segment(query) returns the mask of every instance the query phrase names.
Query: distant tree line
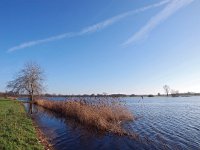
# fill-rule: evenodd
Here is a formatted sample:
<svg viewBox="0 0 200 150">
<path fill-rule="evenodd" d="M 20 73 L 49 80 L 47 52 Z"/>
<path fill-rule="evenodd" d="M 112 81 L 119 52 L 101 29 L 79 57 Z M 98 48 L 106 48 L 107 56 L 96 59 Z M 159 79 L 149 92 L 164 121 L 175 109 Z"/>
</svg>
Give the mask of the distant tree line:
<svg viewBox="0 0 200 150">
<path fill-rule="evenodd" d="M 101 94 L 84 94 L 80 95 L 72 94 L 74 95 L 62 94 L 51 94 L 47 93 L 45 94 L 35 95 L 35 97 L 41 96 L 42 97 L 142 97 L 140 96 L 147 97 L 153 97 L 158 96 L 163 97 L 161 96 L 165 96 L 167 95 L 163 95 L 159 93 L 156 95 L 150 94 L 146 95 L 142 95 L 128 94 L 109 94 L 105 95 Z M 11 91 L 9 92 L 0 92 L 0 97 L 10 97 L 14 96 L 19 97 L 29 97 L 29 95 L 27 94 L 18 94 L 14 93 Z M 185 96 L 183 97 L 190 96 L 200 96 L 200 93 L 191 92 L 187 92 L 185 93 L 178 93 L 178 95 L 174 95 L 177 96 Z M 169 93 L 170 96 L 174 96 L 173 94 L 171 94 Z"/>
<path fill-rule="evenodd" d="M 115 93 L 117 94 L 108 94 L 104 92 L 105 93 L 99 94 L 91 94 L 73 95 L 55 94 L 51 94 L 45 93 L 47 94 L 42 94 L 43 90 L 44 90 L 43 81 L 44 80 L 43 75 L 43 71 L 39 65 L 35 63 L 30 62 L 25 64 L 24 68 L 15 76 L 13 80 L 8 83 L 7 88 L 9 91 L 4 92 L 0 92 L 0 97 L 16 96 L 21 97 L 29 97 L 32 102 L 36 96 L 53 97 L 115 97 L 143 97 L 147 97 L 162 96 L 166 96 L 159 93 L 157 95 L 149 94 L 145 95 L 127 94 Z M 163 88 L 166 95 L 167 96 L 171 95 L 172 97 L 183 96 L 199 96 L 200 94 L 200 93 L 189 92 L 185 93 L 181 93 L 180 94 L 178 90 L 171 89 L 168 85 L 164 85 Z"/>
</svg>

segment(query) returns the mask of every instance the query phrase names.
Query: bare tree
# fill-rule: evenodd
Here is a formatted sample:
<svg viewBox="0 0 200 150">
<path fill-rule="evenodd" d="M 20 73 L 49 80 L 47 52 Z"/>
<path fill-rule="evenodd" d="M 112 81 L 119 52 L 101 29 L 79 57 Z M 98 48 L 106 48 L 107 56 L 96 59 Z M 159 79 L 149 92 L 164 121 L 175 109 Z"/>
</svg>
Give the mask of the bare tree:
<svg viewBox="0 0 200 150">
<path fill-rule="evenodd" d="M 172 88 L 171 93 L 172 97 L 178 97 L 179 95 L 179 91 L 177 90 L 173 90 Z"/>
<path fill-rule="evenodd" d="M 13 80 L 8 83 L 7 88 L 11 90 L 13 92 L 19 94 L 28 94 L 30 98 L 31 102 L 32 100 L 33 102 L 35 94 L 36 95 L 38 95 L 42 92 L 43 88 L 43 72 L 41 68 L 38 64 L 32 62 L 26 63 L 24 67 L 16 76 Z"/>
<path fill-rule="evenodd" d="M 168 96 L 170 91 L 170 87 L 168 85 L 164 85 L 163 87 L 165 92 L 167 95 Z"/>
</svg>

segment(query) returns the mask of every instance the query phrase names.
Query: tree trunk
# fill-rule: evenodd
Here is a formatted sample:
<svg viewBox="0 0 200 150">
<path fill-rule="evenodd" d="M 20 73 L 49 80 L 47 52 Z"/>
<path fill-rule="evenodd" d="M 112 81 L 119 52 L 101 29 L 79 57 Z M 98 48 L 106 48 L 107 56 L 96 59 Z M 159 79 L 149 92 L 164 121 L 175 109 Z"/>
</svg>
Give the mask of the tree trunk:
<svg viewBox="0 0 200 150">
<path fill-rule="evenodd" d="M 33 113 L 32 110 L 32 106 L 34 97 L 32 93 L 31 92 L 30 97 L 29 109 L 29 113 L 32 114 Z"/>
<path fill-rule="evenodd" d="M 33 102 L 34 98 L 33 94 L 31 94 L 31 100 L 30 98 L 31 102 Z"/>
<path fill-rule="evenodd" d="M 31 101 L 29 104 L 29 114 L 32 114 L 33 113 L 33 109 L 32 106 L 33 108 Z"/>
</svg>

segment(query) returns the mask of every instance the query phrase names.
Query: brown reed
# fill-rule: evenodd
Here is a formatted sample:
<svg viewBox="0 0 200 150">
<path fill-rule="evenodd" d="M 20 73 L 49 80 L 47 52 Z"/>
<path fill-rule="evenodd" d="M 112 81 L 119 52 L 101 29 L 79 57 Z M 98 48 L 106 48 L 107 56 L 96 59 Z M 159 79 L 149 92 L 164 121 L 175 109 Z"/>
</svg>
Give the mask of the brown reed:
<svg viewBox="0 0 200 150">
<path fill-rule="evenodd" d="M 47 100 L 41 99 L 43 100 L 35 100 L 35 104 L 36 104 L 50 110 L 63 116 L 69 118 L 73 119 L 77 122 L 89 128 L 95 129 L 100 132 L 111 132 L 115 134 L 122 135 L 129 135 L 129 133 L 127 133 L 123 127 L 122 123 L 128 121 L 133 121 L 134 117 L 132 113 L 123 105 L 119 103 L 111 103 L 99 100 L 96 102 L 87 101 L 83 99 L 81 100 L 77 100 L 57 101 L 53 101 Z"/>
</svg>

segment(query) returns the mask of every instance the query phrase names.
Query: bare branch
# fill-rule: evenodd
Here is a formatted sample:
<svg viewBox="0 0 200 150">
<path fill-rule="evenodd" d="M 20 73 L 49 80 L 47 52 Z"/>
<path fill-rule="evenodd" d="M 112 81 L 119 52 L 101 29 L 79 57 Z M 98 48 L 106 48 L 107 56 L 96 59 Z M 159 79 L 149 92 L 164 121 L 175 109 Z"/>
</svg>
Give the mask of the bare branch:
<svg viewBox="0 0 200 150">
<path fill-rule="evenodd" d="M 39 95 L 43 90 L 44 89 L 43 84 L 43 80 L 44 80 L 43 76 L 43 72 L 41 68 L 38 64 L 32 62 L 28 62 L 30 63 L 25 64 L 24 68 L 16 75 L 15 79 L 9 82 L 7 86 L 7 88 L 11 90 L 13 92 L 17 94 L 29 94 L 29 95 L 32 101 L 34 95 Z"/>
<path fill-rule="evenodd" d="M 168 85 L 164 85 L 163 87 L 165 91 L 165 92 L 167 95 L 168 96 L 170 91 L 170 87 Z"/>
</svg>

